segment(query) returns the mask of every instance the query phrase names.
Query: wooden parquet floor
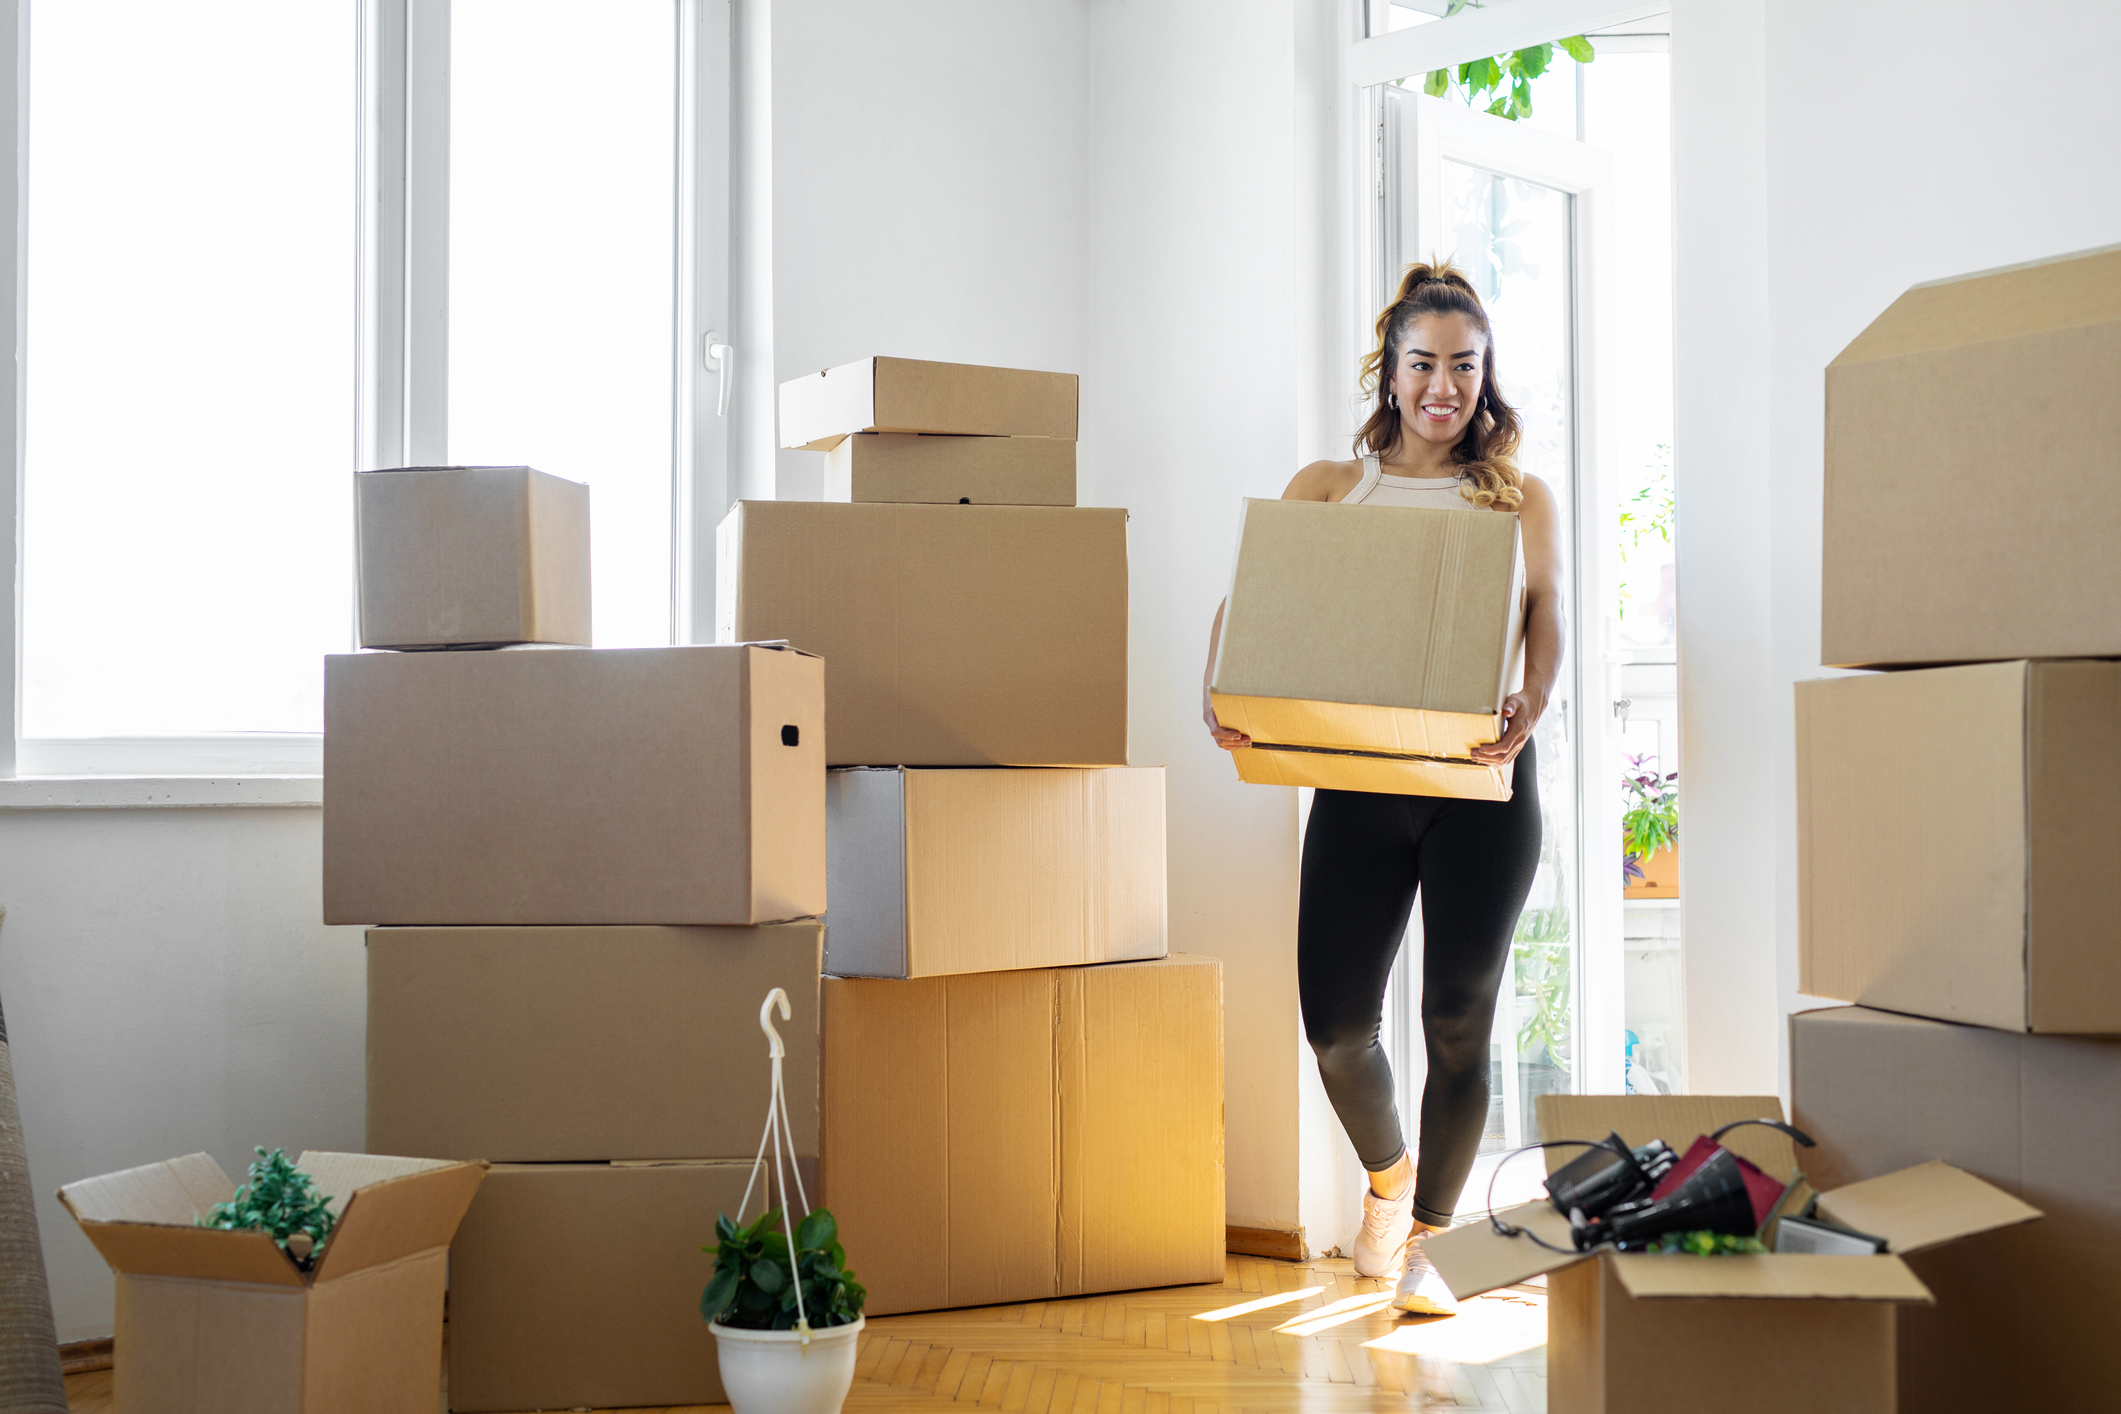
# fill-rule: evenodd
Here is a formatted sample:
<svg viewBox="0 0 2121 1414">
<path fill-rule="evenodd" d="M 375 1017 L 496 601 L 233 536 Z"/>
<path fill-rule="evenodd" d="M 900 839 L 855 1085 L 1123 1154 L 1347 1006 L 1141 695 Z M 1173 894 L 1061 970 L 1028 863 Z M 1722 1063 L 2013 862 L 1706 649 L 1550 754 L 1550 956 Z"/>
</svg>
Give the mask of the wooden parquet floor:
<svg viewBox="0 0 2121 1414">
<path fill-rule="evenodd" d="M 1357 1278 L 1345 1259 L 1295 1263 L 1231 1256 L 1222 1283 L 1042 1303 L 871 1319 L 864 1332 L 847 1414 L 908 1414 L 912 1411 L 996 1411 L 1000 1414 L 1245 1414 L 1249 1411 L 1356 1411 L 1443 1408 L 1470 1414 L 1544 1414 L 1545 1291 L 1536 1287 L 1513 1288 L 1468 1302 L 1457 1317 L 1414 1320 L 1391 1316 L 1386 1284 Z M 107 1414 L 108 1372 L 69 1377 L 73 1414 Z M 702 1414 L 704 1405 L 667 1414 Z"/>
</svg>

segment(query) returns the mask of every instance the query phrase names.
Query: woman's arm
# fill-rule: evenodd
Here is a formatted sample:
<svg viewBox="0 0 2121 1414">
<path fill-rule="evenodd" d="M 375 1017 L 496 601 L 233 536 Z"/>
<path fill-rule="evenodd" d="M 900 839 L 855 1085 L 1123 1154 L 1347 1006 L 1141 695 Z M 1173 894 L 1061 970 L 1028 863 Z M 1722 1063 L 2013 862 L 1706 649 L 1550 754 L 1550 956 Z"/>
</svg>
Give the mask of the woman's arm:
<svg viewBox="0 0 2121 1414">
<path fill-rule="evenodd" d="M 1503 764 L 1515 759 L 1545 711 L 1557 682 L 1563 653 L 1565 630 L 1561 589 L 1561 551 L 1559 518 L 1552 493 L 1538 477 L 1526 476 L 1518 514 L 1526 574 L 1523 689 L 1506 697 L 1503 707 L 1504 731 L 1496 743 L 1472 748 L 1471 757 L 1485 764 Z"/>
</svg>

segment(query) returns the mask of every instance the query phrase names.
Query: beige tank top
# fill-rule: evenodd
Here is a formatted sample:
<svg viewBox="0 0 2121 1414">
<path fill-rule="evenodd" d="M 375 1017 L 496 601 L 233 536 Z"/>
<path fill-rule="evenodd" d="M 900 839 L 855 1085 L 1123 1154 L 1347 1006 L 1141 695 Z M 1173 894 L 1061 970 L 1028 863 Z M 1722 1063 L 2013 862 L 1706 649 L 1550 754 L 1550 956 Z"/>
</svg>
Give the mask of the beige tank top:
<svg viewBox="0 0 2121 1414">
<path fill-rule="evenodd" d="M 1464 498 L 1460 490 L 1461 478 L 1411 478 L 1382 473 L 1378 458 L 1366 455 L 1362 460 L 1363 474 L 1356 488 L 1343 498 L 1341 504 L 1361 504 L 1466 510 L 1482 509 Z"/>
</svg>

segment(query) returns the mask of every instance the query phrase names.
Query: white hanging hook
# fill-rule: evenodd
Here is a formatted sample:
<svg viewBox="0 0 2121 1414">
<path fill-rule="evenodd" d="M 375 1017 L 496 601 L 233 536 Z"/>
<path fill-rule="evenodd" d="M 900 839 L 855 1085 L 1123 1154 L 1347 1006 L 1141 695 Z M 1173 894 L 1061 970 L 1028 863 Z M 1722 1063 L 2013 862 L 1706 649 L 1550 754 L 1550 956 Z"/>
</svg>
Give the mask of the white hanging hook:
<svg viewBox="0 0 2121 1414">
<path fill-rule="evenodd" d="M 769 1057 L 777 1062 L 785 1056 L 785 1045 L 770 1016 L 777 1004 L 781 1020 L 790 1020 L 792 1015 L 789 999 L 783 989 L 775 987 L 767 995 L 762 1004 L 759 1015 L 759 1025 L 769 1039 Z"/>
</svg>

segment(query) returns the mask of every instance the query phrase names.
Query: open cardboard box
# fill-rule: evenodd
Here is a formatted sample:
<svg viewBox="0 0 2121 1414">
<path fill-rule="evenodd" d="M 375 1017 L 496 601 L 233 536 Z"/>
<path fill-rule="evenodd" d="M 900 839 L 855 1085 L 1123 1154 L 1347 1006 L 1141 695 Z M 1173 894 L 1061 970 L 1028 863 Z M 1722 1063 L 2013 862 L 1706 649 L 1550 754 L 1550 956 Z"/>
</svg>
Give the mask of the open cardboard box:
<svg viewBox="0 0 2121 1414">
<path fill-rule="evenodd" d="M 1819 1194 L 1819 1214 L 1830 1221 L 1887 1239 L 1890 1251 L 1873 1256 L 1766 1254 L 1711 1256 L 1572 1251 L 1568 1221 L 1544 1200 L 1501 1211 L 1500 1218 L 1564 1250 L 1554 1251 L 1525 1236 L 1502 1236 L 1485 1217 L 1428 1238 L 1424 1248 L 1447 1285 L 1461 1299 L 1544 1276 L 1549 1276 L 1548 1378 L 1553 1409 L 1574 1411 L 1718 1410 L 1720 1414 L 1762 1414 L 1799 1408 L 1841 1414 L 1889 1414 L 1896 1409 L 1896 1306 L 1934 1302 L 1903 1256 L 2040 1217 L 2040 1211 L 1953 1166 L 1933 1161 Z M 1776 1097 L 1549 1096 L 1538 1098 L 1538 1120 L 1544 1138 L 1597 1140 L 1616 1130 L 1632 1146 L 1661 1138 L 1676 1149 L 1734 1120 L 1783 1117 Z M 1781 1132 L 1752 1125 L 1725 1135 L 1724 1145 L 1777 1178 L 1798 1175 L 1795 1144 Z M 1549 1173 L 1583 1151 L 1571 1147 L 1547 1150 Z"/>
<path fill-rule="evenodd" d="M 328 1198 L 337 1220 L 313 1269 L 305 1273 L 266 1232 L 201 1229 L 196 1222 L 237 1188 L 208 1153 L 200 1153 L 71 1183 L 58 1196 L 116 1275 L 114 1408 L 134 1414 L 433 1414 L 440 1388 L 447 1247 L 486 1172 L 486 1164 L 308 1151 L 295 1162 Z"/>
<path fill-rule="evenodd" d="M 1524 578 L 1517 517 L 1511 514 L 1248 499 L 1209 689 L 1218 722 L 1252 737 L 1253 746 L 1230 754 L 1244 782 L 1495 800 L 1511 797 L 1512 768 L 1474 762 L 1469 751 L 1500 737 L 1502 700 L 1521 681 Z"/>
</svg>

